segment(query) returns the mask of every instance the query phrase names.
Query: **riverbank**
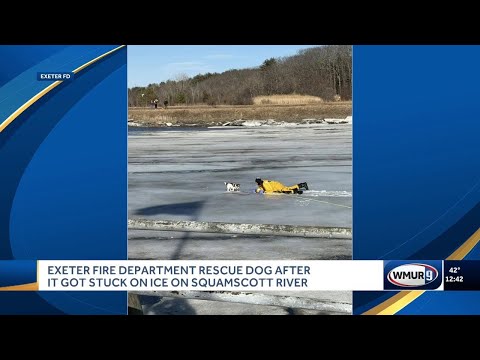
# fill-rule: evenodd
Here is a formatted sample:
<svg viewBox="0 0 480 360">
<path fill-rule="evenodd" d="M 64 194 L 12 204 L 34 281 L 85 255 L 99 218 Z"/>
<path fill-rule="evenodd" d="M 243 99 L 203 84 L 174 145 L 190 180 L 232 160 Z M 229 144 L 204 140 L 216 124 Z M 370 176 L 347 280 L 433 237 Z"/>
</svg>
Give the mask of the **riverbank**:
<svg viewBox="0 0 480 360">
<path fill-rule="evenodd" d="M 228 106 L 182 106 L 170 107 L 166 109 L 162 108 L 129 108 L 128 113 L 129 126 L 145 126 L 152 127 L 175 126 L 195 126 L 199 127 L 212 126 L 220 126 L 228 124 L 237 124 L 248 120 L 265 121 L 271 121 L 289 123 L 302 123 L 323 122 L 327 119 L 344 119 L 352 115 L 352 102 L 332 102 L 328 103 L 301 105 L 250 105 Z"/>
</svg>

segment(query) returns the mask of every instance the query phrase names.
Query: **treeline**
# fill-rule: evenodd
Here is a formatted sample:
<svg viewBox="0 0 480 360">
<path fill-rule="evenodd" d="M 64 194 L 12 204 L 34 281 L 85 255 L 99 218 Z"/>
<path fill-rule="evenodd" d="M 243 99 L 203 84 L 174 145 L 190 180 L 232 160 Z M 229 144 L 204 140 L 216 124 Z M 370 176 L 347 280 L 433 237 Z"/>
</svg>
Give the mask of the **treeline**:
<svg viewBox="0 0 480 360">
<path fill-rule="evenodd" d="M 237 70 L 231 70 L 221 73 L 211 73 L 201 74 L 191 78 L 185 75 L 178 75 L 175 80 L 171 80 L 155 84 L 151 84 L 146 87 L 136 87 L 128 89 L 128 96 L 129 106 L 134 107 L 149 106 L 156 98 L 162 106 L 166 100 L 169 105 L 185 105 L 198 104 L 219 105 L 223 104 L 234 105 L 243 105 L 252 104 L 254 97 L 262 95 L 294 94 L 318 96 L 326 101 L 339 100 L 351 100 L 352 94 L 352 47 L 347 45 L 327 45 L 300 50 L 296 55 L 288 57 L 266 59 L 260 67 Z"/>
</svg>

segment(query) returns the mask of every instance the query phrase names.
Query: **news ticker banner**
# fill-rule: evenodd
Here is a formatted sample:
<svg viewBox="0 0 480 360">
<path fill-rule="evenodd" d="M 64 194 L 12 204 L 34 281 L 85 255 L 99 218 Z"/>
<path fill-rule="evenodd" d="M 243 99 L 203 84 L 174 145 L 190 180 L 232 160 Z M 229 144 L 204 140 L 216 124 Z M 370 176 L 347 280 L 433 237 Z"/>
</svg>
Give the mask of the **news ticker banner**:
<svg viewBox="0 0 480 360">
<path fill-rule="evenodd" d="M 0 170 L 2 185 L 0 193 L 0 260 L 27 261 L 31 259 L 95 259 L 110 260 L 127 259 L 127 46 L 111 45 L 0 45 Z M 119 293 L 50 293 L 12 291 L 0 295 L 0 314 L 125 314 L 127 306 L 126 297 Z M 22 279 L 23 287 L 15 290 L 27 290 L 35 284 L 29 265 L 16 264 L 10 273 L 0 266 L 2 287 Z"/>
<path fill-rule="evenodd" d="M 24 261 L 0 261 L 0 290 L 7 291 L 153 291 L 157 290 L 168 291 L 176 290 L 217 291 L 293 290 L 298 291 L 350 291 L 425 290 L 442 291 L 480 290 L 480 261 L 412 261 L 398 260 L 392 261 L 370 260 L 334 260 L 284 261 L 280 260 L 264 261 L 201 261 L 111 260 L 107 261 L 97 260 L 73 261 L 54 260 Z"/>
</svg>

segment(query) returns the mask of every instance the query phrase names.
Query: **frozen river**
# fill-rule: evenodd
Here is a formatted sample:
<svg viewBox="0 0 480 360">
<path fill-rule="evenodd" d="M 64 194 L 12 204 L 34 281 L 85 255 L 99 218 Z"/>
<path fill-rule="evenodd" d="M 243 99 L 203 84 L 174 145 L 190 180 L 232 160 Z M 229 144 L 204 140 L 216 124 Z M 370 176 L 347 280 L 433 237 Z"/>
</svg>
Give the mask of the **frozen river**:
<svg viewBox="0 0 480 360">
<path fill-rule="evenodd" d="M 157 129 L 129 128 L 128 195 L 128 217 L 164 220 L 186 220 L 214 222 L 352 227 L 352 124 L 316 124 L 316 125 L 203 128 L 161 128 Z M 129 230 L 129 258 L 140 259 L 222 260 L 227 259 L 293 259 L 351 259 L 351 240 L 332 240 L 309 238 L 168 232 Z M 280 181 L 286 185 L 307 182 L 310 189 L 301 195 L 268 195 L 254 194 L 256 177 Z M 243 194 L 225 193 L 224 181 L 240 183 Z M 197 313 L 208 312 L 207 308 L 197 307 Z M 350 294 L 342 293 L 337 296 L 350 299 Z M 273 310 L 273 313 L 283 313 L 285 309 Z M 239 307 L 241 314 L 249 311 Z M 195 300 L 204 304 L 211 302 Z"/>
<path fill-rule="evenodd" d="M 129 139 L 129 200 L 129 217 L 157 218 L 161 219 L 309 225 L 352 227 L 352 133 L 350 124 L 286 127 L 227 127 L 207 129 L 191 128 L 187 130 L 173 129 L 152 131 L 130 130 Z M 278 180 L 287 185 L 308 182 L 310 190 L 301 195 L 258 195 L 251 193 L 256 187 L 255 177 Z M 225 193 L 224 181 L 240 182 L 242 190 L 250 195 Z"/>
</svg>

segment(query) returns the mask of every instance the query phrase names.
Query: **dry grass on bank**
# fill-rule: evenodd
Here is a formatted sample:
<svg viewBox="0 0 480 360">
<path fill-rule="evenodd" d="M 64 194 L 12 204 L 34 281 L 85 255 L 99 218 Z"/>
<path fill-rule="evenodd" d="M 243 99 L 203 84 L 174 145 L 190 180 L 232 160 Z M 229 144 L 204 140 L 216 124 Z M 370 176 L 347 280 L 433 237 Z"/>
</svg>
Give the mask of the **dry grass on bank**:
<svg viewBox="0 0 480 360">
<path fill-rule="evenodd" d="M 129 108 L 128 116 L 130 121 L 147 126 L 163 126 L 168 123 L 174 125 L 197 126 L 217 126 L 230 121 L 239 120 L 266 120 L 273 119 L 277 121 L 295 122 L 306 119 L 344 118 L 352 115 L 352 102 L 326 102 L 317 104 L 303 105 L 253 105 L 205 107 L 206 106 L 189 106 L 161 108 L 156 109 L 150 108 Z"/>
<path fill-rule="evenodd" d="M 325 102 L 322 98 L 313 96 L 305 95 L 290 94 L 288 95 L 281 95 L 259 96 L 253 98 L 254 105 L 300 105 L 317 104 Z"/>
</svg>

